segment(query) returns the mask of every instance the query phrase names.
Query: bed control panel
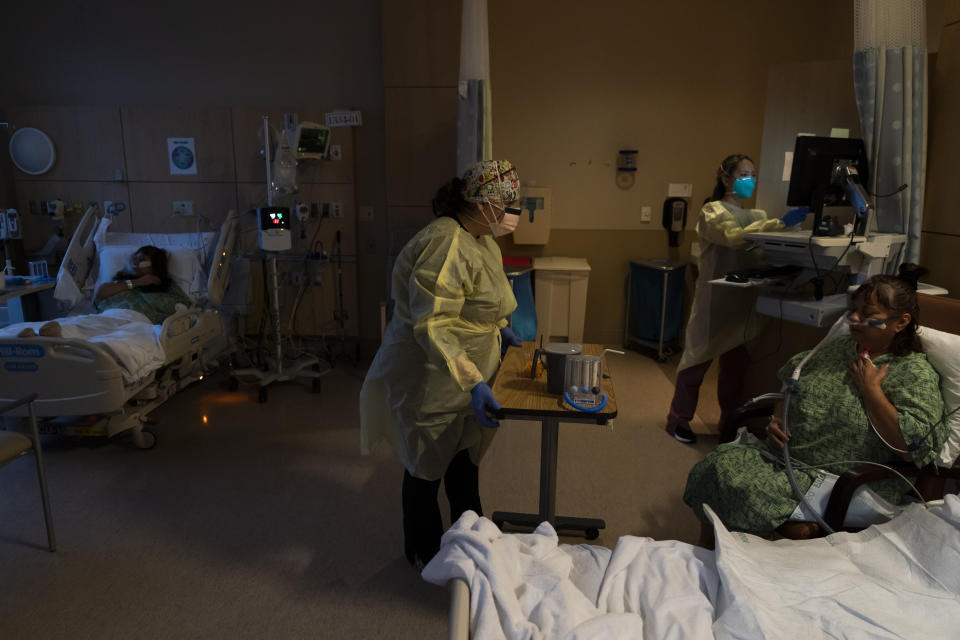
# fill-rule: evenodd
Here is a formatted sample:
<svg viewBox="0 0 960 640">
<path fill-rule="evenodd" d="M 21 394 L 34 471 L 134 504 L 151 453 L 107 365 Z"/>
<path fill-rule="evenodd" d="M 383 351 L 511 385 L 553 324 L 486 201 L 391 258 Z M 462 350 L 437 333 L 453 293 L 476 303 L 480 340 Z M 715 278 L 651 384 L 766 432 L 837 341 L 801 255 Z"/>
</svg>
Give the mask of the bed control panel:
<svg viewBox="0 0 960 640">
<path fill-rule="evenodd" d="M 292 246 L 291 231 L 291 217 L 290 209 L 286 207 L 271 207 L 262 207 L 258 209 L 259 229 L 259 245 L 261 249 L 268 251 L 283 251 L 290 250 Z"/>
</svg>

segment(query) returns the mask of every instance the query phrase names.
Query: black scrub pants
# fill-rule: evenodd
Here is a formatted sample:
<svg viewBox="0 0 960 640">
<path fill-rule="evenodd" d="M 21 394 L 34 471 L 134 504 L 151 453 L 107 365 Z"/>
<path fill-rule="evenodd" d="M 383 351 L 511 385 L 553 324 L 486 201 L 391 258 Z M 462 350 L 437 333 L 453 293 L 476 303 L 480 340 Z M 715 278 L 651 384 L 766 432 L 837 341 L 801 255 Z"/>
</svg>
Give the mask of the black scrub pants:
<svg viewBox="0 0 960 640">
<path fill-rule="evenodd" d="M 425 565 L 439 550 L 443 527 L 438 501 L 438 496 L 441 480 L 430 481 L 415 477 L 405 470 L 402 487 L 402 509 L 406 559 L 415 566 L 418 559 Z M 478 468 L 470 459 L 467 449 L 459 451 L 449 464 L 443 478 L 444 487 L 450 506 L 451 523 L 455 522 L 466 510 L 472 510 L 483 516 L 479 494 L 478 479 Z"/>
</svg>

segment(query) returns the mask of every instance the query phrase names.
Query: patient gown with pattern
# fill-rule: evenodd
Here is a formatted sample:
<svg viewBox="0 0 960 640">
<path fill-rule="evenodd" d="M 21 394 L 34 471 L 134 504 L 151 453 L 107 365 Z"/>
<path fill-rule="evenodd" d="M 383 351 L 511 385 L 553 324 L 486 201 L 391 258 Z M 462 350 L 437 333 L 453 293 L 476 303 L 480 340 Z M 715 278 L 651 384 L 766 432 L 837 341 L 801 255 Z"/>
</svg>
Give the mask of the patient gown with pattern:
<svg viewBox="0 0 960 640">
<path fill-rule="evenodd" d="M 393 269 L 394 314 L 360 393 L 361 449 L 366 454 L 379 439 L 388 440 L 410 474 L 429 481 L 442 477 L 451 459 L 461 450 L 468 449 L 471 460 L 477 464 L 497 431 L 481 426 L 472 412 L 470 391 L 479 381 L 491 381 L 500 364 L 501 328 L 507 325 L 505 318 L 516 309 L 516 301 L 503 269 L 501 251 L 491 235 L 474 238 L 452 218 L 442 216 L 423 229 L 403 249 Z"/>
<path fill-rule="evenodd" d="M 796 392 L 791 397 L 789 410 L 790 448 L 796 479 L 800 489 L 806 492 L 814 480 L 818 466 L 841 461 L 865 461 L 884 462 L 898 460 L 897 455 L 882 442 L 870 426 L 859 393 L 849 374 L 850 365 L 858 356 L 855 341 L 846 335 L 824 344 L 803 367 Z M 788 519 L 798 504 L 784 470 L 782 451 L 761 441 L 750 444 L 729 443 L 720 445 L 691 469 L 683 498 L 703 522 L 708 522 L 701 506 L 708 503 L 729 529 L 766 536 Z M 939 388 L 939 377 L 923 353 L 912 353 L 904 356 L 882 355 L 874 359 L 875 366 L 890 365 L 881 386 L 884 393 L 897 410 L 900 428 L 906 443 L 923 443 L 912 455 L 918 468 L 934 462 L 948 435 L 948 428 L 943 418 L 943 403 Z M 871 484 L 873 489 L 895 504 L 908 488 L 900 479 Z M 788 380 L 805 352 L 793 357 L 777 374 L 782 381 Z M 827 471 L 838 475 L 856 464 L 846 463 L 823 467 Z"/>
<path fill-rule="evenodd" d="M 120 292 L 112 296 L 95 301 L 95 307 L 99 313 L 109 309 L 127 309 L 137 311 L 148 317 L 153 324 L 162 324 L 166 318 L 177 312 L 176 305 L 181 304 L 189 308 L 194 305 L 190 299 L 176 283 L 171 282 L 167 291 L 157 290 L 152 291 L 136 288 Z"/>
</svg>

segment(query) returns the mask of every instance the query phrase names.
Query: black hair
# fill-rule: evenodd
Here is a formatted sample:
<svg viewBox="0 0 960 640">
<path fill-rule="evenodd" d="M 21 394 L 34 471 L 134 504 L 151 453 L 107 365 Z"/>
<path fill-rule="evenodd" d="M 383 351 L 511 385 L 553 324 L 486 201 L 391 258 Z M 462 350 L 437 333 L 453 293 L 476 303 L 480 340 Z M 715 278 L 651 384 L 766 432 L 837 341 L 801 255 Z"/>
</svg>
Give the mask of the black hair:
<svg viewBox="0 0 960 640">
<path fill-rule="evenodd" d="M 145 245 L 137 249 L 134 253 L 135 256 L 138 253 L 144 255 L 151 263 L 151 273 L 161 280 L 160 285 L 153 285 L 140 289 L 145 292 L 156 292 L 161 291 L 165 292 L 169 290 L 171 280 L 169 276 L 168 264 L 168 260 L 166 251 L 158 247 L 151 245 Z M 114 280 L 132 279 L 137 277 L 134 273 L 122 270 L 114 276 Z"/>
<path fill-rule="evenodd" d="M 463 195 L 463 191 L 465 184 L 462 179 L 456 177 L 439 188 L 432 202 L 433 211 L 435 216 L 440 217 L 446 216 L 456 219 L 458 214 L 469 209 L 469 204 L 465 199 Z"/>
<path fill-rule="evenodd" d="M 726 157 L 718 167 L 716 176 L 717 180 L 712 196 L 704 201 L 707 202 L 721 200 L 727 192 L 727 188 L 723 183 L 722 178 L 731 176 L 739 165 L 742 160 L 746 160 L 753 162 L 751 158 L 744 154 L 733 154 Z"/>
<path fill-rule="evenodd" d="M 898 276 L 878 275 L 872 277 L 859 287 L 854 294 L 854 299 L 868 299 L 875 294 L 878 302 L 890 312 L 892 317 L 900 317 L 904 314 L 910 314 L 910 323 L 893 337 L 890 349 L 891 354 L 900 356 L 923 351 L 917 331 L 919 324 L 919 307 L 917 293 L 918 279 L 930 271 L 925 268 L 912 263 L 902 263 L 899 268 Z"/>
</svg>

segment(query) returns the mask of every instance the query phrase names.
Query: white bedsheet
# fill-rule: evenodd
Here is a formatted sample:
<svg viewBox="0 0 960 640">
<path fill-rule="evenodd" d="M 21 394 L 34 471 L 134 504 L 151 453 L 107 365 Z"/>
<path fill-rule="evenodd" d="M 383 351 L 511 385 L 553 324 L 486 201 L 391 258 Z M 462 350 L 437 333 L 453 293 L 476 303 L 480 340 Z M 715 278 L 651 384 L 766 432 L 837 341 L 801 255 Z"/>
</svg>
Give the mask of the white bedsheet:
<svg viewBox="0 0 960 640">
<path fill-rule="evenodd" d="M 129 383 L 137 381 L 162 366 L 165 361 L 159 338 L 160 325 L 153 325 L 145 315 L 135 311 L 123 309 L 110 309 L 98 314 L 71 316 L 55 319 L 61 326 L 61 334 L 63 338 L 84 340 L 102 347 L 113 356 L 121 366 L 125 382 Z M 30 327 L 36 331 L 47 322 L 28 322 L 8 326 L 0 329 L 0 338 L 15 338 L 24 328 Z"/>
<path fill-rule="evenodd" d="M 502 534 L 492 522 L 467 511 L 444 536 L 441 550 L 423 571 L 423 578 L 440 586 L 457 576 L 467 581 L 471 591 L 470 633 L 476 639 L 603 638 L 920 638 L 953 637 L 960 628 L 960 499 L 950 494 L 942 504 L 927 509 L 913 504 L 889 523 L 874 526 L 858 534 L 842 533 L 816 540 L 772 542 L 744 534 L 728 532 L 716 519 L 717 553 L 679 542 L 624 536 L 612 553 L 602 547 L 559 545 L 553 528 L 545 522 L 532 534 Z"/>
</svg>

